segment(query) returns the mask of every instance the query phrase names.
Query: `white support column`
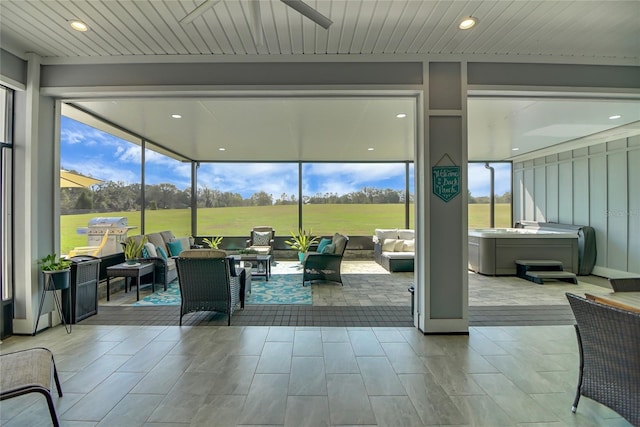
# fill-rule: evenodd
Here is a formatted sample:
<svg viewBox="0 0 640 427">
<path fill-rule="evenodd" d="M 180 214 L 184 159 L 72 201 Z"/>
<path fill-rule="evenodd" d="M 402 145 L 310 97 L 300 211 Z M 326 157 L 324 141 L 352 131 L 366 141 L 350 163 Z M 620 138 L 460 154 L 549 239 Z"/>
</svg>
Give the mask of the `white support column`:
<svg viewBox="0 0 640 427">
<path fill-rule="evenodd" d="M 54 207 L 53 159 L 54 151 L 53 135 L 54 105 L 52 98 L 43 98 L 40 94 L 40 57 L 35 54 L 27 54 L 27 82 L 25 92 L 16 92 L 16 114 L 14 150 L 14 163 L 22 166 L 14 168 L 14 209 L 16 213 L 14 220 L 14 260 L 15 306 L 13 328 L 14 334 L 31 334 L 34 327 L 42 289 L 41 275 L 36 261 L 44 255 L 40 252 L 50 252 L 54 248 L 52 214 Z M 39 324 L 45 327 L 49 325 L 47 309 Z M 57 316 L 52 320 L 56 324 Z M 49 303 L 44 308 L 50 308 Z"/>
<path fill-rule="evenodd" d="M 468 333 L 467 210 L 467 149 L 466 64 L 459 62 L 425 62 L 424 97 L 424 144 L 418 144 L 416 151 L 416 174 L 420 184 L 415 192 L 420 192 L 416 230 L 419 235 L 417 276 L 418 283 L 424 283 L 424 292 L 419 296 L 418 305 L 421 314 L 417 325 L 424 333 Z M 435 168 L 442 174 L 450 174 L 434 186 L 432 174 Z"/>
</svg>

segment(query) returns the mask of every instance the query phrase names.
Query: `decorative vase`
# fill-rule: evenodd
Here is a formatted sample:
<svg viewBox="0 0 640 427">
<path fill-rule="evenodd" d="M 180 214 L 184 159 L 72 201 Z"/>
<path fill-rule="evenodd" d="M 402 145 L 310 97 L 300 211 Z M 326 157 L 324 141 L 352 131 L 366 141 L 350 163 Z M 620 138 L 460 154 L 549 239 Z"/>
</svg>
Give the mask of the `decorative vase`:
<svg viewBox="0 0 640 427">
<path fill-rule="evenodd" d="M 298 256 L 300 263 L 303 263 L 305 255 L 305 252 L 298 252 Z"/>
<path fill-rule="evenodd" d="M 135 259 L 127 259 L 125 264 L 132 265 L 136 264 L 137 260 Z"/>
</svg>

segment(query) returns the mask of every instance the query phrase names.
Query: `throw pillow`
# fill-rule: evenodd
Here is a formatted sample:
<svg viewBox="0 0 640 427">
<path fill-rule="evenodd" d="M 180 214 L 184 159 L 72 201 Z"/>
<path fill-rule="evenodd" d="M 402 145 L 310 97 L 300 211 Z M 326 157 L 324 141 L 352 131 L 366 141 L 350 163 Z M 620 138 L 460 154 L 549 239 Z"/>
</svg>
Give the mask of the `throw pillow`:
<svg viewBox="0 0 640 427">
<path fill-rule="evenodd" d="M 149 257 L 158 257 L 158 255 L 154 245 L 152 243 L 148 242 L 144 244 L 144 247 L 147 251 Z"/>
<path fill-rule="evenodd" d="M 413 239 L 409 240 L 405 240 L 404 243 L 402 251 L 407 252 L 415 252 L 415 240 Z"/>
<path fill-rule="evenodd" d="M 397 241 L 397 239 L 384 239 L 382 243 L 382 251 L 387 252 L 393 252 L 395 249 L 395 245 Z"/>
<path fill-rule="evenodd" d="M 331 243 L 331 239 L 326 238 L 322 238 L 319 244 L 318 243 L 317 252 L 319 253 L 323 253 L 324 248 Z"/>
<path fill-rule="evenodd" d="M 183 249 L 182 244 L 182 242 L 178 240 L 173 240 L 175 241 L 171 241 L 167 242 L 167 246 L 169 251 L 170 256 L 178 256 Z"/>
<path fill-rule="evenodd" d="M 336 233 L 333 237 L 332 242 L 336 247 L 334 253 L 338 254 L 342 254 L 347 244 L 347 238 L 344 236 L 338 233 Z"/>
<path fill-rule="evenodd" d="M 165 251 L 162 247 L 158 246 L 156 248 L 157 253 L 165 260 L 169 259 Z"/>
<path fill-rule="evenodd" d="M 323 249 L 321 253 L 324 254 L 333 254 L 335 253 L 336 245 L 332 243 L 331 244 L 327 244 Z"/>
<path fill-rule="evenodd" d="M 394 252 L 402 252 L 403 250 L 403 246 L 405 241 L 401 239 L 397 239 L 394 246 Z"/>
<path fill-rule="evenodd" d="M 399 229 L 398 232 L 398 238 L 401 239 L 405 240 L 414 239 L 415 235 L 415 234 L 414 230 L 410 229 Z"/>
<path fill-rule="evenodd" d="M 141 248 L 141 252 L 142 258 L 149 258 L 149 253 L 145 245 Z"/>
<path fill-rule="evenodd" d="M 375 229 L 374 234 L 377 239 L 377 241 L 381 243 L 382 242 L 386 239 L 396 239 L 398 236 L 397 229 Z"/>
<path fill-rule="evenodd" d="M 259 232 L 257 231 L 253 233 L 253 245 L 256 246 L 269 246 L 270 244 L 271 236 L 271 232 Z"/>
</svg>

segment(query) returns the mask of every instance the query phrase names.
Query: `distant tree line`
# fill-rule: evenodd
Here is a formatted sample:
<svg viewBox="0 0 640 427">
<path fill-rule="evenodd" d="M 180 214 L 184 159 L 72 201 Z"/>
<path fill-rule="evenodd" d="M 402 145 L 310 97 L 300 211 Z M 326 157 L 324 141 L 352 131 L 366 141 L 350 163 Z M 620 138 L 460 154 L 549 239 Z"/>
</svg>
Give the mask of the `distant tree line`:
<svg viewBox="0 0 640 427">
<path fill-rule="evenodd" d="M 472 196 L 471 191 L 468 191 L 468 204 L 490 204 L 490 196 L 480 196 L 476 197 Z M 501 195 L 495 196 L 495 203 L 511 203 L 512 199 L 511 192 L 506 192 Z"/>
<path fill-rule="evenodd" d="M 96 212 L 130 211 L 139 210 L 142 202 L 141 185 L 109 181 L 89 188 L 62 188 L 61 193 L 61 214 L 68 214 L 91 211 Z M 203 208 L 285 205 L 298 205 L 298 195 L 282 193 L 278 198 L 264 191 L 258 191 L 247 198 L 238 193 L 221 191 L 204 187 L 197 191 L 197 206 Z M 318 193 L 312 196 L 303 196 L 303 203 L 308 204 L 393 204 L 405 202 L 405 192 L 397 190 L 365 187 L 363 189 L 341 195 L 334 193 Z M 191 207 L 191 188 L 180 190 L 174 184 L 163 183 L 154 185 L 147 185 L 145 191 L 146 209 L 152 210 L 163 209 L 183 209 Z M 469 191 L 469 203 L 489 203 L 489 197 L 473 197 Z M 508 192 L 496 197 L 496 203 L 510 203 L 512 195 Z"/>
</svg>

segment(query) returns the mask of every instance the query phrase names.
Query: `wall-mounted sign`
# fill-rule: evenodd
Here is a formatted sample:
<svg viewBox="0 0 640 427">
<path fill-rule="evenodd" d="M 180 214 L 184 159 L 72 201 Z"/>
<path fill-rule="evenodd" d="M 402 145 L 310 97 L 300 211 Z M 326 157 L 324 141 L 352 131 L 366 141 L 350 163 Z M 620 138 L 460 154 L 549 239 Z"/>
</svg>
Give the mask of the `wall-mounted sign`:
<svg viewBox="0 0 640 427">
<path fill-rule="evenodd" d="M 432 171 L 433 193 L 445 202 L 448 202 L 460 194 L 460 180 L 461 179 L 460 166 L 439 166 L 438 164 L 446 157 L 453 163 L 450 157 L 446 153 L 436 165 L 432 167 Z"/>
</svg>

